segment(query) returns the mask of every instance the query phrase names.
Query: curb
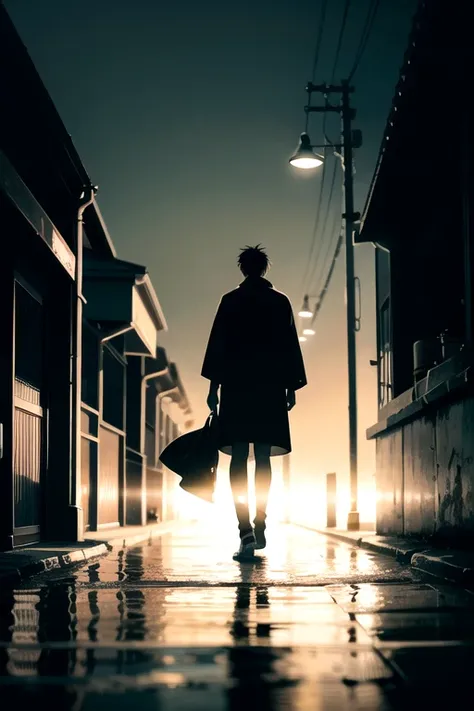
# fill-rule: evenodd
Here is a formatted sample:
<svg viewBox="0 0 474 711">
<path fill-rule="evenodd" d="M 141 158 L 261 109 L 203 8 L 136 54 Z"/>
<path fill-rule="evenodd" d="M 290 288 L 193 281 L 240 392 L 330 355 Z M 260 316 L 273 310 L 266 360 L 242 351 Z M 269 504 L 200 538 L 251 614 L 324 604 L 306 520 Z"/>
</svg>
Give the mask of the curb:
<svg viewBox="0 0 474 711">
<path fill-rule="evenodd" d="M 417 544 L 404 540 L 399 540 L 393 537 L 386 537 L 375 534 L 365 537 L 358 537 L 354 534 L 346 533 L 339 531 L 334 531 L 323 529 L 310 529 L 316 532 L 341 541 L 347 543 L 355 545 L 366 550 L 391 556 L 396 558 L 399 562 L 406 563 L 410 563 L 413 555 L 427 549 L 426 544 Z"/>
<path fill-rule="evenodd" d="M 352 545 L 356 545 L 363 549 L 393 557 L 401 563 L 408 564 L 420 571 L 448 581 L 469 586 L 474 586 L 474 554 L 461 551 L 433 548 L 422 542 L 418 543 L 405 539 L 375 535 L 357 537 L 357 534 L 345 533 L 341 531 L 333 531 L 325 529 L 309 529 L 318 533 Z"/>
<path fill-rule="evenodd" d="M 406 564 L 410 564 L 414 555 L 426 550 L 426 545 L 421 544 L 417 545 L 409 542 L 373 541 L 369 539 L 360 539 L 359 546 L 364 549 L 389 555 L 394 556 L 398 561 Z"/>
<path fill-rule="evenodd" d="M 454 555 L 443 551 L 436 554 L 425 551 L 426 552 L 414 554 L 411 560 L 411 565 L 415 568 L 434 576 L 443 578 L 448 581 L 469 586 L 474 586 L 474 564 L 471 555 L 469 565 L 463 565 L 463 559 L 467 555 L 460 552 Z"/>
<path fill-rule="evenodd" d="M 93 558 L 101 557 L 109 552 L 104 542 L 87 548 L 75 550 L 70 552 L 53 556 L 28 561 L 16 567 L 7 568 L 4 572 L 0 571 L 0 585 L 20 583 L 35 575 L 57 569 L 65 569 L 82 563 Z"/>
<path fill-rule="evenodd" d="M 24 555 L 26 559 L 23 563 L 15 561 L 16 552 L 8 552 L 8 556 L 11 560 L 3 560 L 0 564 L 0 586 L 20 584 L 32 576 L 53 570 L 66 569 L 106 555 L 113 550 L 118 550 L 143 543 L 150 545 L 155 539 L 183 525 L 182 521 L 173 521 L 168 523 L 156 524 L 152 526 L 144 527 L 143 531 L 127 537 L 125 529 L 123 534 L 109 538 L 105 537 L 98 540 L 88 539 L 91 545 L 61 554 L 34 559 L 30 556 L 28 560 L 28 549 L 23 549 L 19 555 Z"/>
</svg>

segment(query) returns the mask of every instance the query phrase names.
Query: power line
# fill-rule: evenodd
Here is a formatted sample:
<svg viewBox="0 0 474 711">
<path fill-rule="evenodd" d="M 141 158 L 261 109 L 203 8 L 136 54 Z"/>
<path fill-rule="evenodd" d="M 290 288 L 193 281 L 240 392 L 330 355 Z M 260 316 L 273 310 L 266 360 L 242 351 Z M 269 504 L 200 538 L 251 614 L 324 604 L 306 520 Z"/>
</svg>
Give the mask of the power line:
<svg viewBox="0 0 474 711">
<path fill-rule="evenodd" d="M 323 194 L 325 185 L 327 152 L 325 148 L 324 155 L 324 159 L 321 181 L 316 210 L 316 214 L 309 254 L 304 275 L 301 286 L 310 288 L 317 269 L 326 231 L 335 184 L 337 167 L 335 162 L 332 176 L 329 196 L 322 229 L 321 234 L 312 269 L 311 265 L 313 258 L 319 233 L 319 227 L 322 213 L 321 209 Z M 331 83 L 334 83 L 334 79 L 345 33 L 348 15 L 351 4 L 351 0 L 345 0 L 345 2 L 332 73 Z M 327 0 L 322 0 L 319 27 L 313 63 L 313 82 L 315 82 L 315 76 L 320 54 L 322 38 L 327 10 Z M 322 131 L 324 137 L 326 133 L 327 113 L 323 113 Z M 307 123 L 309 115 L 307 113 Z"/>
<path fill-rule="evenodd" d="M 322 198 L 324 189 L 327 160 L 326 162 L 326 150 L 324 150 L 324 159 L 321 178 L 320 188 L 318 196 L 315 219 L 313 229 L 311 244 L 308 258 L 306 263 L 306 267 L 302 281 L 303 289 L 306 285 L 310 270 L 318 232 L 320 219 Z"/>
<path fill-rule="evenodd" d="M 332 202 L 337 174 L 337 162 L 334 160 L 333 170 L 326 209 L 323 224 L 321 231 L 321 238 L 318 245 L 318 249 L 314 259 L 313 267 L 308 282 L 308 287 L 310 287 L 312 283 L 319 264 L 319 260 L 326 232 L 327 224 L 330 212 L 330 207 Z M 321 212 L 318 208 L 318 214 L 316 219 L 319 227 L 319 219 Z"/>
<path fill-rule="evenodd" d="M 320 268 L 317 280 L 315 283 L 318 291 L 322 282 L 332 255 L 334 247 L 334 242 L 337 236 L 337 232 L 340 227 L 340 210 L 339 205 L 333 209 L 333 219 L 330 231 L 330 235 L 327 241 L 327 248 L 324 257 L 320 261 Z"/>
<path fill-rule="evenodd" d="M 349 81 L 352 81 L 361 61 L 369 40 L 380 3 L 380 0 L 371 0 L 368 9 L 366 18 L 357 50 L 352 69 L 349 75 Z"/>
<path fill-rule="evenodd" d="M 322 229 L 317 251 L 314 259 L 314 263 L 310 275 L 308 285 L 309 290 L 319 265 L 319 259 L 323 245 L 334 189 L 336 178 L 337 166 L 336 161 L 334 164 L 328 200 Z M 316 243 L 319 232 L 319 227 L 321 216 L 321 205 L 324 188 L 326 159 L 323 166 L 323 172 L 318 200 L 317 209 L 310 252 L 303 283 L 305 286 L 307 280 Z M 345 32 L 351 0 L 345 0 L 345 3 L 333 66 L 332 73 L 331 83 L 333 83 Z M 326 133 L 327 113 L 324 113 L 322 131 L 324 137 Z M 320 39 L 318 35 L 317 49 L 319 54 L 320 44 Z M 321 8 L 325 17 L 326 8 L 324 3 Z M 316 63 L 317 65 L 317 59 L 315 54 Z M 331 240 L 328 247 L 330 248 Z"/>
<path fill-rule="evenodd" d="M 320 249 L 319 245 L 315 256 L 314 254 L 318 239 L 322 210 L 322 202 L 326 181 L 327 155 L 327 148 L 325 148 L 323 152 L 323 163 L 320 187 L 318 196 L 310 249 L 302 282 L 302 287 L 307 292 L 311 281 L 310 273 L 313 260 L 317 262 Z"/>
<path fill-rule="evenodd" d="M 311 266 L 312 259 L 319 231 L 319 227 L 321 215 L 321 209 L 323 194 L 325 185 L 327 158 L 327 148 L 324 148 L 323 164 L 320 188 L 317 202 L 316 213 L 311 242 L 310 250 L 302 283 L 303 288 L 306 286 L 307 280 Z M 322 121 L 322 133 L 325 138 L 328 113 L 324 113 Z"/>
<path fill-rule="evenodd" d="M 320 211 L 325 183 L 326 167 L 326 148 L 323 157 L 324 159 L 321 178 L 320 189 L 318 197 L 315 220 L 309 254 L 304 275 L 302 281 L 302 286 L 305 286 L 309 271 L 316 243 L 319 225 L 320 215 Z M 316 80 L 316 73 L 318 65 L 321 48 L 326 16 L 328 0 L 322 0 L 319 21 L 318 33 L 316 43 L 314 54 L 312 72 L 312 80 L 314 84 Z M 325 133 L 327 115 L 323 114 L 323 136 Z M 309 112 L 306 117 L 306 133 L 308 130 Z"/>
<path fill-rule="evenodd" d="M 331 84 L 334 83 L 335 75 L 344 36 L 347 22 L 347 19 L 351 3 L 351 0 L 345 0 L 345 4 L 343 14 L 338 40 L 334 62 L 332 71 L 331 80 Z"/>
<path fill-rule="evenodd" d="M 312 74 L 312 80 L 314 84 L 316 80 L 316 73 L 318 64 L 322 41 L 322 39 L 325 22 L 327 7 L 327 0 L 322 0 L 321 5 L 321 9 L 319 22 L 319 26 L 315 50 L 314 54 Z"/>
<path fill-rule="evenodd" d="M 341 229 L 339 236 L 326 280 L 320 293 L 318 299 L 314 314 L 311 320 L 311 325 L 313 325 L 321 308 L 323 302 L 328 290 L 334 271 L 335 267 L 341 248 L 343 241 L 343 232 Z"/>
</svg>

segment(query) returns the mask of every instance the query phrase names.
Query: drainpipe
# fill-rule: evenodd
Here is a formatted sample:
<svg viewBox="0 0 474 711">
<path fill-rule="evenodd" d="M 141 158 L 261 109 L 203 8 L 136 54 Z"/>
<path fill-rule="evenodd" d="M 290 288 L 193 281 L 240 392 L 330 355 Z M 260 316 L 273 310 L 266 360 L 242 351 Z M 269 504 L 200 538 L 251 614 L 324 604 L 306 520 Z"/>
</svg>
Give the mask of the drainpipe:
<svg viewBox="0 0 474 711">
<path fill-rule="evenodd" d="M 169 368 L 168 366 L 163 369 L 146 375 L 142 377 L 141 389 L 141 418 L 142 418 L 140 430 L 141 437 L 140 440 L 140 451 L 143 452 L 145 451 L 146 407 L 146 387 L 149 380 L 164 376 L 169 374 Z M 161 400 L 161 394 L 158 394 L 158 398 Z M 157 426 L 161 427 L 161 422 L 159 422 Z M 161 407 L 160 412 L 161 414 Z"/>
<path fill-rule="evenodd" d="M 82 357 L 82 333 L 83 305 L 85 301 L 83 294 L 83 214 L 87 207 L 93 203 L 97 187 L 90 185 L 83 189 L 77 214 L 76 233 L 75 294 L 75 306 L 73 313 L 71 380 L 72 384 L 71 423 L 71 461 L 69 483 L 69 513 L 67 531 L 68 540 L 76 541 L 83 540 L 83 514 L 80 501 L 81 453 L 81 445 Z"/>
</svg>

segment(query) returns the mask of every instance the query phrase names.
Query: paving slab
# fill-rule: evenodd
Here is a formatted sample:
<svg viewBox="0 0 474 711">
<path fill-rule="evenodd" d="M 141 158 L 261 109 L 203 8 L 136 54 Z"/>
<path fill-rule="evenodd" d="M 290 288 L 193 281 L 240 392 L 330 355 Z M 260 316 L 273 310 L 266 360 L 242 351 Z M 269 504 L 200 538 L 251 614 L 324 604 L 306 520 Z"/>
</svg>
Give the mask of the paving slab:
<svg viewBox="0 0 474 711">
<path fill-rule="evenodd" d="M 377 646 L 411 643 L 437 643 L 444 646 L 447 642 L 457 642 L 461 641 L 474 643 L 474 615 L 466 613 L 464 607 L 457 610 L 448 610 L 441 608 L 434 611 L 410 610 L 370 613 L 356 613 L 355 618 L 358 624 L 374 639 Z"/>
<path fill-rule="evenodd" d="M 460 609 L 465 610 L 465 614 L 472 615 L 474 611 L 474 594 L 446 585 L 433 586 L 428 584 L 389 584 L 367 584 L 340 586 L 328 590 L 335 601 L 348 613 L 369 613 L 418 610 L 427 611 L 443 609 Z"/>
</svg>

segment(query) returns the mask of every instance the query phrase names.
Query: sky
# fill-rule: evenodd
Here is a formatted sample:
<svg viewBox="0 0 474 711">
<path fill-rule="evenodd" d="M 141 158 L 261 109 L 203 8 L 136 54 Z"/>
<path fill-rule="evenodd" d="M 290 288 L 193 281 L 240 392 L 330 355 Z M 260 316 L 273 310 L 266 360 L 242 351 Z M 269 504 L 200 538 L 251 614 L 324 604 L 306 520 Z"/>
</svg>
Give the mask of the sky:
<svg viewBox="0 0 474 711">
<path fill-rule="evenodd" d="M 170 328 L 160 340 L 177 363 L 192 402 L 197 426 L 205 419 L 207 384 L 199 374 L 209 331 L 220 296 L 240 283 L 235 261 L 241 246 L 263 243 L 274 265 L 269 275 L 276 288 L 288 294 L 298 312 L 305 290 L 318 295 L 332 254 L 333 219 L 339 224 L 342 174 L 339 168 L 325 233 L 321 229 L 325 222 L 333 157 L 328 162 L 317 247 L 320 256 L 312 283 L 304 284 L 322 175 L 321 170 L 301 175 L 287 163 L 305 126 L 306 83 L 311 77 L 322 0 L 181 0 L 171 3 L 158 0 L 83 0 L 79 3 L 54 0 L 5 0 L 6 6 L 78 150 L 93 182 L 99 186 L 98 201 L 120 258 L 147 265 Z M 324 472 L 336 471 L 343 486 L 348 474 L 347 378 L 344 261 L 342 253 L 316 325 L 316 336 L 303 346 L 309 385 L 297 394 L 297 406 L 291 415 L 293 442 L 292 469 L 306 487 L 315 482 L 311 496 L 320 497 Z M 358 112 L 353 126 L 362 130 L 365 143 L 355 152 L 355 209 L 362 211 L 374 169 L 417 0 L 382 0 L 367 47 L 353 82 L 356 90 L 351 99 Z M 375 358 L 374 247 L 366 245 L 356 247 L 356 273 L 361 281 L 362 322 L 357 338 L 359 425 L 359 467 L 362 481 L 372 482 L 375 470 L 374 445 L 365 440 L 365 430 L 377 420 L 376 370 L 368 362 Z M 315 82 L 331 80 L 345 0 L 329 0 Z M 352 0 L 334 79 L 343 80 L 352 66 L 370 0 Z M 312 115 L 308 129 L 313 143 L 322 143 L 321 118 Z M 338 140 L 338 117 L 330 116 L 326 127 L 330 140 Z"/>
</svg>

